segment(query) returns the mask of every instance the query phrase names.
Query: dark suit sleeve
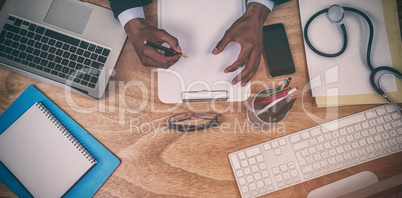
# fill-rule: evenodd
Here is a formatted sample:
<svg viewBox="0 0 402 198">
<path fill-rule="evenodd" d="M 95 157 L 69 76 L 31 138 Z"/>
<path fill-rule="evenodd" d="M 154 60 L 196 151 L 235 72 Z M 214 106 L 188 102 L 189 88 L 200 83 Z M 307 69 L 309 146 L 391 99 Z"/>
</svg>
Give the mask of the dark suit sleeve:
<svg viewBox="0 0 402 198">
<path fill-rule="evenodd" d="M 273 0 L 277 6 L 278 5 L 284 3 L 290 0 Z"/>
<path fill-rule="evenodd" d="M 122 12 L 126 10 L 131 8 L 144 6 L 149 4 L 152 3 L 152 0 L 108 0 L 110 1 L 110 5 L 115 17 L 116 17 Z"/>
</svg>

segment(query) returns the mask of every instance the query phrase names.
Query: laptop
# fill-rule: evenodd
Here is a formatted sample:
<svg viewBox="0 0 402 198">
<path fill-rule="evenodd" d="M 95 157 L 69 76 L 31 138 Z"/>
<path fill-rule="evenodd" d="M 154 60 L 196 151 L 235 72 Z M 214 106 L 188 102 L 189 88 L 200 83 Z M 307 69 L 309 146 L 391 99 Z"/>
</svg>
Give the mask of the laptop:
<svg viewBox="0 0 402 198">
<path fill-rule="evenodd" d="M 113 73 L 116 62 L 126 39 L 126 35 L 118 20 L 113 15 L 111 10 L 86 2 L 75 0 L 7 0 L 0 13 L 0 66 L 17 73 L 63 88 L 71 87 L 73 92 L 81 93 L 99 99 L 103 96 L 110 77 Z"/>
</svg>

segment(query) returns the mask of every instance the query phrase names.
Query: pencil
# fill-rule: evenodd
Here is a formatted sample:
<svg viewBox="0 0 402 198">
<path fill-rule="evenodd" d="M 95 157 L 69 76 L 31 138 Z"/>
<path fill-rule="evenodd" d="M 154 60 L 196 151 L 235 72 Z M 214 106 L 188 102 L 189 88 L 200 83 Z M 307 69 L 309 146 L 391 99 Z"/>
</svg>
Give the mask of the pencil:
<svg viewBox="0 0 402 198">
<path fill-rule="evenodd" d="M 149 46 L 153 47 L 157 49 L 162 50 L 169 53 L 174 54 L 174 55 L 179 54 L 184 57 L 187 58 L 188 58 L 188 56 L 182 53 L 176 52 L 175 50 L 159 45 L 145 40 L 144 43 L 145 44 Z"/>
<path fill-rule="evenodd" d="M 281 101 L 287 97 L 283 97 L 281 98 L 280 98 L 276 100 L 275 100 L 261 110 L 260 109 L 257 113 L 256 111 L 257 116 L 261 114 L 265 111 L 267 110 Z M 294 88 L 288 92 L 288 95 L 290 95 L 294 93 L 297 89 L 297 87 Z"/>
</svg>

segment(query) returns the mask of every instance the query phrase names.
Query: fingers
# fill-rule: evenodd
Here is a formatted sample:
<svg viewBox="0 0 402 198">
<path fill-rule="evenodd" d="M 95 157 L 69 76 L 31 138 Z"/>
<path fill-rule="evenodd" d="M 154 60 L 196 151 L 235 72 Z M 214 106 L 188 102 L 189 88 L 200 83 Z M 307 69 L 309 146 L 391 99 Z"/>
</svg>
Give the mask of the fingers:
<svg viewBox="0 0 402 198">
<path fill-rule="evenodd" d="M 260 61 L 260 53 L 258 53 L 258 50 L 251 51 L 251 49 L 249 54 L 248 51 L 247 51 L 242 54 L 242 52 L 241 51 L 241 55 L 244 56 L 248 59 L 243 70 L 232 80 L 232 85 L 236 84 L 241 81 L 241 86 L 245 86 L 251 79 L 255 74 L 258 68 Z M 240 67 L 244 65 L 243 60 L 239 60 L 243 58 L 239 55 L 239 59 L 232 65 L 225 69 L 225 71 L 227 70 L 234 69 L 230 71 L 228 72 L 231 72 L 236 70 Z M 238 65 L 234 65 L 236 62 L 243 63 L 243 64 Z"/>
<path fill-rule="evenodd" d="M 243 66 L 246 62 L 251 53 L 251 49 L 250 48 L 242 47 L 237 60 L 230 66 L 225 69 L 224 72 L 227 73 L 232 72 Z"/>
<path fill-rule="evenodd" d="M 178 39 L 174 37 L 168 33 L 164 30 L 158 29 L 154 29 L 147 33 L 145 38 L 137 42 L 141 43 L 136 45 L 136 52 L 139 47 L 139 56 L 141 61 L 144 66 L 149 66 L 167 69 L 178 61 L 182 56 L 177 54 L 175 55 L 165 53 L 161 53 L 156 49 L 150 46 L 144 45 L 143 40 L 148 40 L 149 41 L 161 45 L 166 42 L 171 46 L 171 48 L 177 52 L 181 53 L 181 49 L 178 42 Z"/>
<path fill-rule="evenodd" d="M 159 53 L 159 51 L 158 50 L 151 47 L 146 47 L 144 51 L 144 55 L 141 60 L 144 66 L 149 66 L 167 69 L 168 68 L 177 62 L 181 57 L 180 53 L 172 56 L 166 56 L 163 54 Z"/>
<path fill-rule="evenodd" d="M 174 37 L 164 30 L 159 30 L 159 34 L 160 34 L 158 38 L 160 43 L 163 44 L 164 42 L 168 43 L 171 48 L 177 52 L 181 53 L 182 51 L 179 45 L 178 39 Z"/>
</svg>

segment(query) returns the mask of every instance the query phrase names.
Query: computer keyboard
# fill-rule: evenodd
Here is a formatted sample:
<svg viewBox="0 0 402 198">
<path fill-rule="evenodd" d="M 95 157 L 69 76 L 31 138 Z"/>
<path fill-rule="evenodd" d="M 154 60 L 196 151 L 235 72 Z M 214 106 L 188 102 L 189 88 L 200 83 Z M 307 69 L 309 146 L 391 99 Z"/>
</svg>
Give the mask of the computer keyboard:
<svg viewBox="0 0 402 198">
<path fill-rule="evenodd" d="M 67 80 L 91 88 L 95 88 L 102 70 L 109 54 L 111 50 L 92 43 L 91 43 L 51 30 L 33 22 L 28 21 L 16 16 L 9 15 L 0 34 L 0 57 L 13 62 L 21 69 L 31 71 L 39 75 L 47 74 L 55 77 L 55 80 L 63 82 Z"/>
<path fill-rule="evenodd" d="M 392 154 L 402 151 L 402 119 L 401 112 L 392 105 L 384 105 L 372 109 L 297 132 L 234 152 L 228 155 L 239 190 L 242 197 L 256 197 L 266 194 L 344 169 Z"/>
</svg>

